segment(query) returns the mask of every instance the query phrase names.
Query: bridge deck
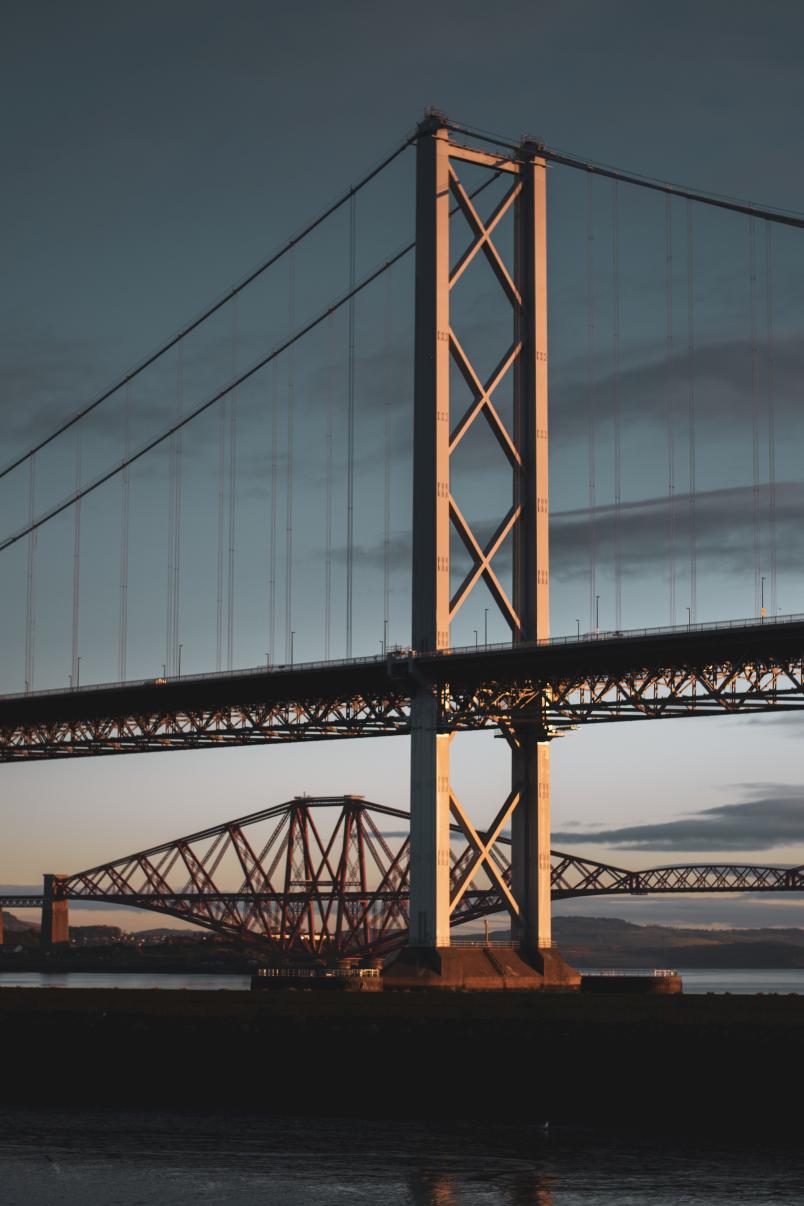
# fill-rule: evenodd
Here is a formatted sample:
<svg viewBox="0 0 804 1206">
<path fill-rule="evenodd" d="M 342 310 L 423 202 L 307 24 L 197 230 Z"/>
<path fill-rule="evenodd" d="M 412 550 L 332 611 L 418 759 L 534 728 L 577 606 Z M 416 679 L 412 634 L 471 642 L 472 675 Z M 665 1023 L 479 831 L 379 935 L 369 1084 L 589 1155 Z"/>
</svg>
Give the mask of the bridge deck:
<svg viewBox="0 0 804 1206">
<path fill-rule="evenodd" d="M 0 697 L 0 760 L 7 761 L 289 741 L 407 734 L 412 683 L 425 680 L 441 693 L 441 727 L 450 731 L 497 727 L 513 719 L 529 719 L 554 726 L 799 708 L 804 706 L 804 617 L 788 617 L 773 621 L 742 621 L 721 625 L 607 634 L 529 644 L 492 646 L 425 655 L 393 650 L 387 656 L 105 685 Z"/>
</svg>

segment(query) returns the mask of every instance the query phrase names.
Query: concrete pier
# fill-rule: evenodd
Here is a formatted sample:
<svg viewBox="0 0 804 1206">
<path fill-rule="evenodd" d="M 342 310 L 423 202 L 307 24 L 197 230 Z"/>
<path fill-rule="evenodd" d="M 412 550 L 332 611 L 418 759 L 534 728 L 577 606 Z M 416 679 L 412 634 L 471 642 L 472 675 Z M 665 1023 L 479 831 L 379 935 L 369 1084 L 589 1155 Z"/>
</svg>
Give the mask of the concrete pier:
<svg viewBox="0 0 804 1206">
<path fill-rule="evenodd" d="M 40 941 L 43 949 L 49 949 L 54 946 L 69 943 L 69 908 L 67 899 L 60 896 L 59 888 L 60 882 L 64 879 L 64 875 L 46 874 L 44 878 L 44 887 L 41 922 L 41 934 Z"/>
</svg>

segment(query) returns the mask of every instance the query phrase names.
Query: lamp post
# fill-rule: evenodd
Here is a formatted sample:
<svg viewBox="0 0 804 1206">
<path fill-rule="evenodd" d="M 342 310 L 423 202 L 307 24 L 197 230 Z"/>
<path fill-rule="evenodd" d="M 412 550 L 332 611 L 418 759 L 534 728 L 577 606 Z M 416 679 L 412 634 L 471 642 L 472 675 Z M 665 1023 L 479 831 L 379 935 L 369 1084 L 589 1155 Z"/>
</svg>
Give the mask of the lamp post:
<svg viewBox="0 0 804 1206">
<path fill-rule="evenodd" d="M 475 647 L 477 651 L 478 648 L 478 631 L 476 628 L 474 631 L 475 643 Z"/>
<path fill-rule="evenodd" d="M 764 590 L 765 576 L 761 576 L 761 601 L 760 618 L 764 620 L 766 613 L 764 598 Z"/>
<path fill-rule="evenodd" d="M 576 617 L 576 638 L 580 640 L 580 619 Z"/>
<path fill-rule="evenodd" d="M 688 613 L 688 629 L 692 628 L 691 627 L 691 606 L 687 605 L 686 609 Z"/>
<path fill-rule="evenodd" d="M 76 660 L 76 690 L 80 685 L 80 667 L 81 657 L 79 656 Z"/>
<path fill-rule="evenodd" d="M 598 593 L 595 597 L 595 629 L 596 633 L 599 633 L 599 606 L 600 596 Z"/>
<path fill-rule="evenodd" d="M 178 649 L 178 677 L 181 677 L 181 664 L 183 644 L 179 642 Z"/>
<path fill-rule="evenodd" d="M 294 663 L 294 646 L 295 630 L 291 630 L 290 637 L 290 666 L 292 667 Z"/>
<path fill-rule="evenodd" d="M 488 645 L 488 610 L 487 606 L 484 610 L 484 645 Z"/>
</svg>

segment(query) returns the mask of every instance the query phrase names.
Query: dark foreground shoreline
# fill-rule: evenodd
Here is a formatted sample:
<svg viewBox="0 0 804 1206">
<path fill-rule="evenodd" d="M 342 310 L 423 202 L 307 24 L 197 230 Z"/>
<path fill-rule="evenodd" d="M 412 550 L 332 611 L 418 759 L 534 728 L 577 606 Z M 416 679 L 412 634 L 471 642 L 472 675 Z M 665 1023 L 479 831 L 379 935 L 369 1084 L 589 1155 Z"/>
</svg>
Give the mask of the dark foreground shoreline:
<svg viewBox="0 0 804 1206">
<path fill-rule="evenodd" d="M 400 1117 L 530 1118 L 569 1122 L 662 1119 L 674 1122 L 746 1120 L 759 1127 L 789 1119 L 790 1099 L 778 1086 L 798 1084 L 804 1065 L 804 998 L 797 996 L 588 997 L 579 994 L 445 993 L 320 994 L 313 992 L 273 992 L 0 988 L 0 1022 L 3 1047 L 0 1108 L 68 1100 L 74 1105 L 127 1107 L 245 1109 L 268 1113 Z"/>
</svg>

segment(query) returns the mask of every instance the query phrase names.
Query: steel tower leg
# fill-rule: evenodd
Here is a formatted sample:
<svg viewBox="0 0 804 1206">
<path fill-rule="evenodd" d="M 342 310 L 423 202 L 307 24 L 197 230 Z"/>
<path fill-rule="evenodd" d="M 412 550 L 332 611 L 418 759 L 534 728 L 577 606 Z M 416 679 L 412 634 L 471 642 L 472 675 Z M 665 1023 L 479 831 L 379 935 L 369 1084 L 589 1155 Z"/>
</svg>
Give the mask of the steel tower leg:
<svg viewBox="0 0 804 1206">
<path fill-rule="evenodd" d="M 517 328 L 522 350 L 515 367 L 514 438 L 521 459 L 516 479 L 516 499 L 522 508 L 520 522 L 514 530 L 513 593 L 520 626 L 514 633 L 514 641 L 547 640 L 550 631 L 547 310 L 546 167 L 535 146 L 525 143 L 520 147 L 522 189 L 515 205 L 515 243 L 516 283 L 523 301 L 517 312 Z M 522 796 L 512 819 L 512 884 L 520 915 L 512 919 L 512 931 L 521 946 L 532 951 L 551 946 L 550 845 L 550 768 L 549 733 L 538 714 L 527 723 L 513 727 L 509 737 L 512 749 L 512 785 Z"/>
<path fill-rule="evenodd" d="M 449 520 L 449 163 L 447 132 L 436 118 L 423 122 L 417 150 L 415 369 L 414 431 L 412 614 L 412 645 L 418 652 L 448 648 L 450 623 Z M 449 736 L 438 733 L 439 701 L 433 688 L 422 682 L 414 689 L 411 720 L 411 850 L 410 927 L 412 944 L 425 948 L 449 945 L 450 888 L 449 789 Z"/>
</svg>

